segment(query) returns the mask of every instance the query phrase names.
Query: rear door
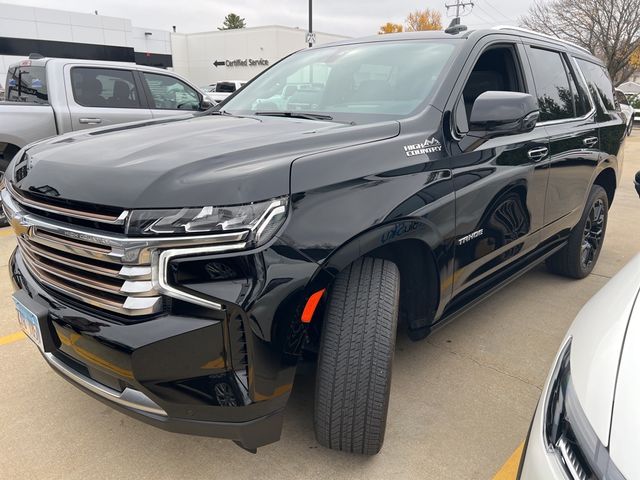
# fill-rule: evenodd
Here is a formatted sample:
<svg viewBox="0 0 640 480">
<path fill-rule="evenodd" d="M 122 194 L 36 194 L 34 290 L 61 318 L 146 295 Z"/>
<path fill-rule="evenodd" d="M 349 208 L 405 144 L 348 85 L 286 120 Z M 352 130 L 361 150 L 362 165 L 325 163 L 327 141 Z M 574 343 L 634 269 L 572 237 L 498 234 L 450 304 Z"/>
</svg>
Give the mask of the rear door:
<svg viewBox="0 0 640 480">
<path fill-rule="evenodd" d="M 201 93 L 187 83 L 176 77 L 169 75 L 141 70 L 139 74 L 141 82 L 144 86 L 153 117 L 157 118 L 171 116 L 181 115 L 200 110 L 203 98 Z"/>
<path fill-rule="evenodd" d="M 576 67 L 564 52 L 550 48 L 544 43 L 529 43 L 526 48 L 534 79 L 540 111 L 540 126 L 544 126 L 549 136 L 550 146 L 549 158 L 550 168 L 544 213 L 544 224 L 549 225 L 557 221 L 557 231 L 569 226 L 560 221 L 564 216 L 573 223 L 573 217 L 567 217 L 573 212 L 581 212 L 585 201 L 585 195 L 599 160 L 600 140 L 593 106 L 590 101 L 582 80 L 577 73 Z"/>
<path fill-rule="evenodd" d="M 623 151 L 625 135 L 627 127 L 626 122 L 621 113 L 620 107 L 616 104 L 611 80 L 606 70 L 600 65 L 584 59 L 575 59 L 578 66 L 584 77 L 595 106 L 597 120 L 599 129 L 601 161 L 618 164 L 618 173 L 622 172 Z"/>
<path fill-rule="evenodd" d="M 113 67 L 107 68 L 101 67 L 74 65 L 67 65 L 65 71 L 67 97 L 73 130 L 78 130 L 129 122 L 152 119 L 152 115 L 141 94 L 141 89 L 135 78 L 133 71 L 129 69 Z"/>
</svg>

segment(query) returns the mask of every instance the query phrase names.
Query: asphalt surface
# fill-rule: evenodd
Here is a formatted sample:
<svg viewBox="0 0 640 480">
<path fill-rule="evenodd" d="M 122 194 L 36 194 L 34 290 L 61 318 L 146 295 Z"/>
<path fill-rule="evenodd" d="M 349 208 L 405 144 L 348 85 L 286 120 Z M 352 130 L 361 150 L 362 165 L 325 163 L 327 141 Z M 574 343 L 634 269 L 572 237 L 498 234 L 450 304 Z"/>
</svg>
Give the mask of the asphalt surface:
<svg viewBox="0 0 640 480">
<path fill-rule="evenodd" d="M 313 395 L 313 369 L 305 365 L 294 386 L 280 443 L 261 448 L 254 456 L 227 441 L 166 433 L 119 414 L 69 385 L 47 367 L 32 343 L 19 335 L 6 272 L 0 276 L 0 479 L 98 479 L 125 478 L 148 479 L 217 479 L 276 478 L 280 480 L 304 478 L 359 479 L 491 479 L 523 441 L 547 371 L 568 325 L 586 301 L 639 250 L 640 224 L 638 217 L 640 202 L 631 184 L 634 173 L 640 169 L 640 131 L 627 141 L 624 175 L 610 215 L 604 248 L 594 273 L 581 282 L 553 276 L 542 267 L 536 268 L 423 342 L 412 343 L 403 335 L 399 335 L 394 367 L 390 409 L 385 446 L 380 454 L 371 458 L 346 455 L 321 448 L 315 443 L 312 421 Z M 0 228 L 0 269 L 4 270 L 15 241 L 10 232 Z M 503 472 L 495 478 L 510 478 Z"/>
</svg>

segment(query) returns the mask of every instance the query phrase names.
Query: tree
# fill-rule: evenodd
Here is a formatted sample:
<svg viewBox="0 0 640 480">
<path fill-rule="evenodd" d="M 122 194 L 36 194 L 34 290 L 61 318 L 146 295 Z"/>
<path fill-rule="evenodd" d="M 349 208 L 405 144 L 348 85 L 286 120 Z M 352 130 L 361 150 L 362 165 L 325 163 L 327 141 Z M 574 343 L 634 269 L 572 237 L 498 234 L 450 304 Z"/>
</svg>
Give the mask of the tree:
<svg viewBox="0 0 640 480">
<path fill-rule="evenodd" d="M 245 19 L 233 13 L 229 13 L 224 19 L 223 26 L 218 28 L 218 30 L 222 30 L 241 29 L 246 27 Z"/>
<path fill-rule="evenodd" d="M 602 60 L 616 85 L 626 80 L 633 72 L 635 68 L 631 63 L 631 57 L 640 46 L 640 0 L 552 0 L 543 4 L 540 0 L 536 0 L 525 16 L 520 19 L 520 24 L 524 27 L 573 42 L 587 49 Z"/>
<path fill-rule="evenodd" d="M 381 26 L 379 31 L 378 34 L 398 33 L 403 32 L 404 28 L 402 24 L 398 24 L 390 22 L 387 22 L 387 23 Z"/>
<path fill-rule="evenodd" d="M 417 10 L 409 14 L 406 19 L 407 31 L 442 30 L 441 17 L 441 13 L 436 10 L 432 10 L 427 8 L 424 10 Z"/>
</svg>

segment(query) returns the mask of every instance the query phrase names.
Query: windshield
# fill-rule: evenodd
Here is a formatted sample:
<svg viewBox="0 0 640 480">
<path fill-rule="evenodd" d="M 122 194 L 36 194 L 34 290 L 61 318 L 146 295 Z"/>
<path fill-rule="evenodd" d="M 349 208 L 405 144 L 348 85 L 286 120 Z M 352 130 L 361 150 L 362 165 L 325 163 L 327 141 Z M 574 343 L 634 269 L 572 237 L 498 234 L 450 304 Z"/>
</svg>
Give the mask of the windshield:
<svg viewBox="0 0 640 480">
<path fill-rule="evenodd" d="M 336 121 L 377 120 L 384 118 L 396 118 L 410 114 L 428 99 L 437 80 L 455 49 L 455 40 L 419 40 L 411 41 L 376 42 L 319 48 L 302 51 L 285 59 L 258 77 L 221 108 L 227 112 L 239 114 L 290 112 L 320 113 L 332 116 Z"/>
</svg>

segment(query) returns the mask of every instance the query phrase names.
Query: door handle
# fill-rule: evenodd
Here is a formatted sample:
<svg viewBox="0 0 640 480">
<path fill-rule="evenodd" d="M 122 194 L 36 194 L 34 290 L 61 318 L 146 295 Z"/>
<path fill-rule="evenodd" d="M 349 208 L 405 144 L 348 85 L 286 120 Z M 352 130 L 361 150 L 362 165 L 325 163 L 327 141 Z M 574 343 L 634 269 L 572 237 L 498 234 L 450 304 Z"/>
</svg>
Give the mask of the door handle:
<svg viewBox="0 0 640 480">
<path fill-rule="evenodd" d="M 598 142 L 598 137 L 588 137 L 583 139 L 583 143 L 585 146 L 590 148 L 591 147 L 595 146 Z"/>
<path fill-rule="evenodd" d="M 102 119 L 98 118 L 80 118 L 79 121 L 80 124 L 87 124 L 91 125 L 96 124 L 100 124 L 102 123 Z"/>
<path fill-rule="evenodd" d="M 541 147 L 537 148 L 534 148 L 528 151 L 527 155 L 528 155 L 529 159 L 533 160 L 534 162 L 538 162 L 545 158 L 547 156 L 548 152 L 548 148 L 546 147 Z"/>
</svg>

